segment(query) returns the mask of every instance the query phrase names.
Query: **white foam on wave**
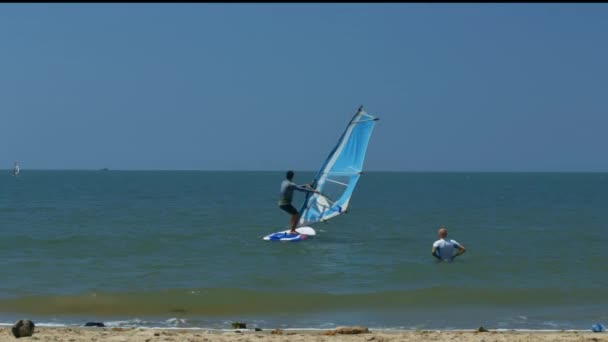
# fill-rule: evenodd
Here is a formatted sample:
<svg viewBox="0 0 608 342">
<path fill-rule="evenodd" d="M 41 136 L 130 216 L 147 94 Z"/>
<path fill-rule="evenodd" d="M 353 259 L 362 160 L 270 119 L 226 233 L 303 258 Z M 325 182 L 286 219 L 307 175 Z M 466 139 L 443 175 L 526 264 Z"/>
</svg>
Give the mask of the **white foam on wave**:
<svg viewBox="0 0 608 342">
<path fill-rule="evenodd" d="M 157 322 L 153 322 L 144 320 L 137 318 L 133 318 L 135 319 L 124 320 L 114 321 L 110 321 L 104 322 L 104 325 L 108 327 L 140 327 L 144 325 L 154 324 L 158 324 Z"/>
<path fill-rule="evenodd" d="M 179 318 L 170 318 L 166 320 L 166 323 L 174 325 L 187 324 L 187 321 L 185 319 Z"/>
</svg>

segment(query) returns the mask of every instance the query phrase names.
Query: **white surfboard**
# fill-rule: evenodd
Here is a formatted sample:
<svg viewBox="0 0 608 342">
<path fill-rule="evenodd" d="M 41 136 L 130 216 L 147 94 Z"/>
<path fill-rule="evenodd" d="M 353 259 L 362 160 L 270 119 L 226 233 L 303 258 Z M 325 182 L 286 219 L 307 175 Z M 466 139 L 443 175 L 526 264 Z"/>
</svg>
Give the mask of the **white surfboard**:
<svg viewBox="0 0 608 342">
<path fill-rule="evenodd" d="M 262 238 L 267 241 L 290 241 L 295 242 L 313 238 L 316 234 L 315 230 L 311 227 L 300 227 L 295 229 L 298 234 L 289 234 L 289 230 L 282 231 L 270 234 Z"/>
</svg>

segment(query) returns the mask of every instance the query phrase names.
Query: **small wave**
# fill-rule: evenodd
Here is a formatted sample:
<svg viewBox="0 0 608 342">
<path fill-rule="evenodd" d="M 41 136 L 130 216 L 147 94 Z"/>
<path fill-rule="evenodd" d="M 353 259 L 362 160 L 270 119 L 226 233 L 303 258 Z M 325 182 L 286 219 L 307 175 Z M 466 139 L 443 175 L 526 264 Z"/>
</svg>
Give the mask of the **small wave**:
<svg viewBox="0 0 608 342">
<path fill-rule="evenodd" d="M 169 318 L 171 319 L 167 319 L 166 322 L 168 324 L 177 326 L 184 325 L 188 324 L 187 320 L 186 320 L 182 318 Z"/>
</svg>

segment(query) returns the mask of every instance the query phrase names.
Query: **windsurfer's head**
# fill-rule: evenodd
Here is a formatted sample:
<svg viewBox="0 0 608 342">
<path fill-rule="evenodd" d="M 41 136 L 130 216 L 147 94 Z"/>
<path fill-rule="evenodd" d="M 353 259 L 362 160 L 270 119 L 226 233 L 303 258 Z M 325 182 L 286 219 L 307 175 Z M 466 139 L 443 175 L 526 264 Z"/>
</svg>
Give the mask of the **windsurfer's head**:
<svg viewBox="0 0 608 342">
<path fill-rule="evenodd" d="M 447 237 L 447 229 L 445 227 L 441 226 L 438 231 L 438 235 L 440 238 L 444 238 Z"/>
<path fill-rule="evenodd" d="M 294 176 L 294 172 L 290 170 L 288 172 L 287 170 L 286 177 L 288 180 L 292 180 Z"/>
</svg>

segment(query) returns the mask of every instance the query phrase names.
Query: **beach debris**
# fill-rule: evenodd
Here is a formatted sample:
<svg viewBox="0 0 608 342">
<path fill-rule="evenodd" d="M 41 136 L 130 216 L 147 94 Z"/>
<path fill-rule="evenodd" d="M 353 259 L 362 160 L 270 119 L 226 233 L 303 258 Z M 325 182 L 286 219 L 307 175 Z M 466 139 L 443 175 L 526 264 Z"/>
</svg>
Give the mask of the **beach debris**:
<svg viewBox="0 0 608 342">
<path fill-rule="evenodd" d="M 85 327 L 105 327 L 105 324 L 101 322 L 87 322 L 85 325 Z"/>
<path fill-rule="evenodd" d="M 280 335 L 284 334 L 282 333 L 284 332 L 280 329 L 275 329 L 271 331 L 271 334 Z"/>
<path fill-rule="evenodd" d="M 256 328 L 253 330 L 258 331 L 262 331 L 262 329 L 260 328 Z"/>
<path fill-rule="evenodd" d="M 33 335 L 35 327 L 35 323 L 30 320 L 19 320 L 13 325 L 12 330 L 13 335 L 17 338 L 24 337 L 28 337 Z"/>
<path fill-rule="evenodd" d="M 334 329 L 335 333 L 340 334 L 354 334 L 369 333 L 369 329 L 367 327 L 361 326 L 341 326 Z"/>
<path fill-rule="evenodd" d="M 604 332 L 605 330 L 605 326 L 599 323 L 595 323 L 597 324 L 592 325 L 592 331 L 595 332 Z"/>
<path fill-rule="evenodd" d="M 242 322 L 233 322 L 232 324 L 232 328 L 235 329 L 246 329 L 246 323 Z"/>
<path fill-rule="evenodd" d="M 329 336 L 333 336 L 337 333 L 333 330 L 327 330 L 329 331 L 325 331 L 324 334 L 324 335 Z"/>
<path fill-rule="evenodd" d="M 480 326 L 477 330 L 476 328 L 476 332 L 487 332 L 490 330 L 488 330 L 482 326 Z"/>
</svg>

